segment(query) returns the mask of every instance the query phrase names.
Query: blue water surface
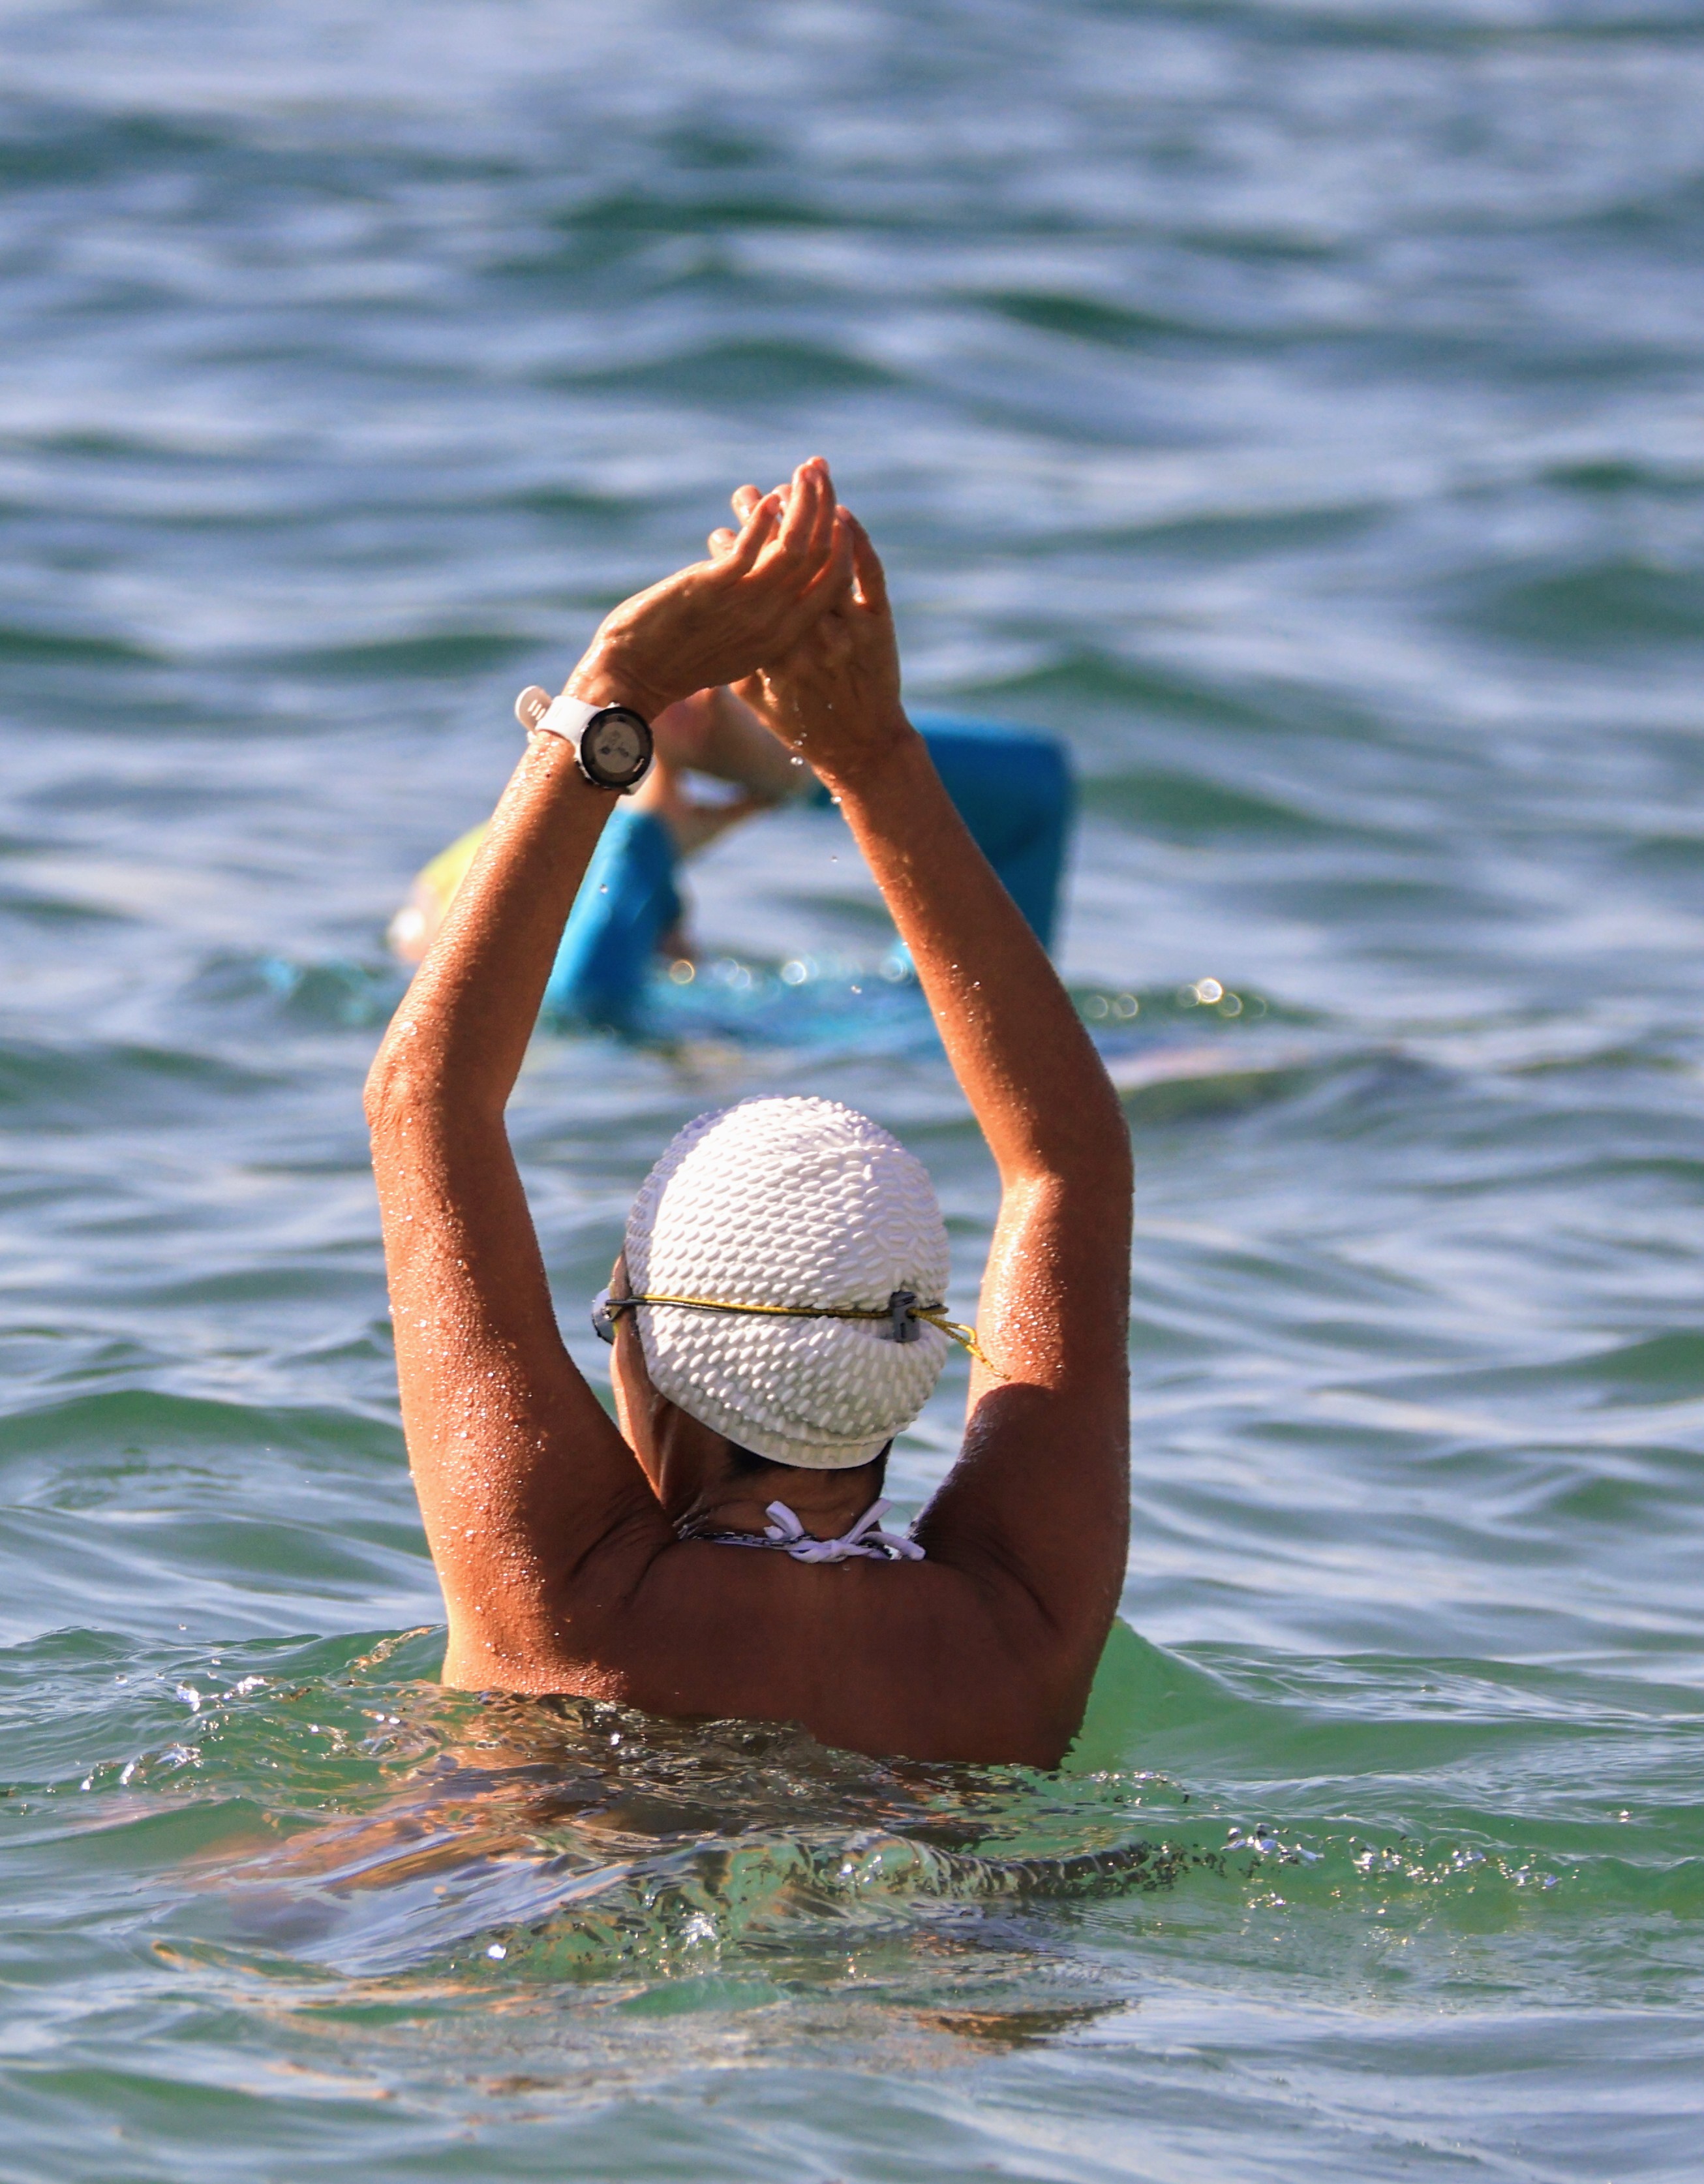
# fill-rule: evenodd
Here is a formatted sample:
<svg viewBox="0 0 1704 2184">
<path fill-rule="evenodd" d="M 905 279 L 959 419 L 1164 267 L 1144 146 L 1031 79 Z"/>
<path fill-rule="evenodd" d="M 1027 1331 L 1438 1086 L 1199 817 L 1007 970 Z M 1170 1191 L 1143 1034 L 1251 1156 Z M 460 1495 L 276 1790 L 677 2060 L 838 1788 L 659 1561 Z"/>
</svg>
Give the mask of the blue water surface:
<svg viewBox="0 0 1704 2184">
<path fill-rule="evenodd" d="M 0 2177 L 8 2184 L 294 2184 L 311 2178 L 1151 2181 L 1691 2180 L 1704 2139 L 1704 16 L 1690 0 L 644 0 L 8 3 L 0 8 Z M 400 980 L 382 930 L 418 865 L 488 810 L 515 755 L 514 691 L 562 673 L 605 604 L 693 553 L 732 487 L 821 451 L 888 554 L 914 699 L 1065 736 L 1083 791 L 1061 960 L 1126 1097 L 1140 1170 L 1132 1339 L 1134 1529 L 1124 1616 L 1072 1766 L 1055 1777 L 854 1760 L 783 1728 L 679 1725 L 437 1691 L 441 1610 L 405 1474 L 359 1087 Z M 513 1119 L 570 1342 L 602 1374 L 585 1315 L 649 1161 L 689 1116 L 751 1091 L 827 1091 L 899 1130 L 938 1178 L 967 1318 L 995 1200 L 992 1173 L 836 814 L 799 810 L 726 839 L 693 868 L 694 976 L 660 981 L 647 1038 L 541 1035 Z M 956 1367 L 895 1458 L 907 1510 L 951 1459 L 964 1390 Z"/>
</svg>

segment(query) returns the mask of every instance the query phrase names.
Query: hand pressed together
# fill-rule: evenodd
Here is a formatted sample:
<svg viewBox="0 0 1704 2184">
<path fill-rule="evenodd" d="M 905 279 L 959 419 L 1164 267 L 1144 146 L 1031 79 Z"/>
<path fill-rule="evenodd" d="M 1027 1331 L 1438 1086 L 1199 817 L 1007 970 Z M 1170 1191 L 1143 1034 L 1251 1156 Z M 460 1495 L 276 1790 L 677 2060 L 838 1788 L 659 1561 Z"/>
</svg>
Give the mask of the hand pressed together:
<svg viewBox="0 0 1704 2184">
<path fill-rule="evenodd" d="M 852 542 L 839 519 L 827 465 L 818 457 L 799 465 L 787 488 L 760 497 L 753 492 L 742 512 L 742 526 L 719 551 L 626 599 L 607 616 L 566 687 L 590 702 L 626 702 L 653 718 L 665 707 L 710 686 L 735 682 L 793 649 L 808 628 L 852 584 Z"/>
<path fill-rule="evenodd" d="M 837 531 L 845 542 L 851 580 L 838 586 L 787 649 L 762 661 L 736 687 L 738 694 L 785 747 L 833 785 L 877 761 L 913 733 L 903 710 L 897 640 L 882 564 L 860 523 L 843 506 L 836 510 Z M 743 487 L 733 497 L 734 511 L 746 522 L 760 503 L 755 488 Z M 741 534 L 725 529 L 710 536 L 712 554 L 732 553 Z"/>
</svg>

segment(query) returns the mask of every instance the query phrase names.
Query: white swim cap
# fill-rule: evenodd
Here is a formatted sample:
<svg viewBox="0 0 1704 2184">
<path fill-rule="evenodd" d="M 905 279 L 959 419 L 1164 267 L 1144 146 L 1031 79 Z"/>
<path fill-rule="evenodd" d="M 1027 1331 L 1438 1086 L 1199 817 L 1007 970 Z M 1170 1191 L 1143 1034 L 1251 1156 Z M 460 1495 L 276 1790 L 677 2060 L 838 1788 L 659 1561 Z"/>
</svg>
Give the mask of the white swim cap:
<svg viewBox="0 0 1704 2184">
<path fill-rule="evenodd" d="M 788 1465 L 829 1470 L 866 1463 L 921 1412 L 940 1374 L 950 1343 L 939 1327 L 913 1321 L 901 1342 L 887 1312 L 895 1291 L 913 1291 L 920 1306 L 938 1306 L 945 1296 L 949 1247 L 928 1173 L 891 1135 L 855 1110 L 816 1097 L 756 1098 L 697 1119 L 677 1134 L 646 1178 L 627 1219 L 625 1245 L 628 1292 L 751 1304 L 871 1310 L 883 1317 L 865 1320 L 716 1312 L 652 1305 L 635 1312 L 653 1384 L 683 1411 L 756 1453 Z"/>
</svg>

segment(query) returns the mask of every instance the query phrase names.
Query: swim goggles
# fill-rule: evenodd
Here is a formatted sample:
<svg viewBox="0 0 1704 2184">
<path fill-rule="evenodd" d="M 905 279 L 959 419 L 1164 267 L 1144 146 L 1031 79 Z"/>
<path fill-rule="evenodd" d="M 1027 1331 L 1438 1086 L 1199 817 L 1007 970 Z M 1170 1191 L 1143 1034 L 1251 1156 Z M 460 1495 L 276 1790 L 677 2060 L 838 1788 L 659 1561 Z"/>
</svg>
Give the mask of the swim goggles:
<svg viewBox="0 0 1704 2184">
<path fill-rule="evenodd" d="M 964 1348 L 989 1372 L 997 1372 L 979 1346 L 975 1329 L 946 1318 L 944 1304 L 923 1305 L 911 1290 L 895 1290 L 882 1307 L 827 1307 L 749 1303 L 676 1295 L 626 1295 L 613 1298 L 607 1285 L 593 1301 L 590 1315 L 593 1329 L 606 1344 L 615 1342 L 616 1316 L 624 1312 L 646 1306 L 665 1306 L 723 1313 L 888 1323 L 893 1341 L 903 1344 L 918 1340 L 923 1324 L 934 1327 Z"/>
</svg>

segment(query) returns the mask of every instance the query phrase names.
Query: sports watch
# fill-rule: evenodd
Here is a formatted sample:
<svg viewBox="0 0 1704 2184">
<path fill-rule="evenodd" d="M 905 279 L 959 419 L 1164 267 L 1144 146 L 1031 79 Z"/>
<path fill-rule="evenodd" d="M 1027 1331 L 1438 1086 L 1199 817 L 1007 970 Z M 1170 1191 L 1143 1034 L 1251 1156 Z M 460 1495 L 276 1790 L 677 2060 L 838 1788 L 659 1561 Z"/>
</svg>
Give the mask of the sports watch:
<svg viewBox="0 0 1704 2184">
<path fill-rule="evenodd" d="M 580 772 L 594 786 L 621 794 L 637 788 L 650 767 L 654 750 L 650 724 L 633 709 L 620 705 L 596 705 L 565 694 L 552 699 L 543 688 L 530 685 L 515 700 L 516 717 L 527 730 L 557 734 L 574 748 Z"/>
</svg>

